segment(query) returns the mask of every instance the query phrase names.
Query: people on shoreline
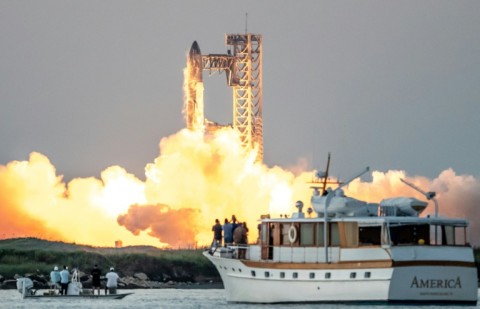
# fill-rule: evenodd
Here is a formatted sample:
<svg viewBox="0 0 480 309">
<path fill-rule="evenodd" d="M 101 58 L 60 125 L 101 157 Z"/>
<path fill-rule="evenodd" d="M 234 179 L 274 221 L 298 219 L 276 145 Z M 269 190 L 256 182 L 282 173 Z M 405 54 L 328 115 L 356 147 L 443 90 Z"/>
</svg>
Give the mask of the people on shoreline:
<svg viewBox="0 0 480 309">
<path fill-rule="evenodd" d="M 221 246 L 222 242 L 222 226 L 217 218 L 216 220 L 215 218 L 215 225 L 212 226 L 212 230 L 214 233 L 214 241 L 213 245 L 214 247 L 218 247 Z"/>
<path fill-rule="evenodd" d="M 100 295 L 100 288 L 101 284 L 100 280 L 101 270 L 99 269 L 97 264 L 95 264 L 93 269 L 91 270 L 92 284 L 92 294 L 95 294 L 95 288 L 98 292 L 98 295 Z"/>
<path fill-rule="evenodd" d="M 63 295 L 67 295 L 68 286 L 70 279 L 70 274 L 67 266 L 63 266 L 63 270 L 60 273 L 61 280 L 60 281 L 61 289 L 60 294 Z"/>
<path fill-rule="evenodd" d="M 56 265 L 52 271 L 51 270 L 50 277 L 50 288 L 55 292 L 59 287 L 60 282 L 61 280 L 60 273 L 57 266 Z"/>
<path fill-rule="evenodd" d="M 108 289 L 109 294 L 117 294 L 117 289 L 119 277 L 117 273 L 114 271 L 114 267 L 111 267 L 109 272 L 105 275 L 106 279 L 107 279 L 106 290 Z"/>
</svg>

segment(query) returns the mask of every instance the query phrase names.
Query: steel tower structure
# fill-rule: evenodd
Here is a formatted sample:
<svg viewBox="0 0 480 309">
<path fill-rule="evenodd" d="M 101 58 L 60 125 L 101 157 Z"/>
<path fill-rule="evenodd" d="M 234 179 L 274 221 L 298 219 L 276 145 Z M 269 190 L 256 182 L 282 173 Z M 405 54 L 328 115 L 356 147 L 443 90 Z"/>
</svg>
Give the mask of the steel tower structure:
<svg viewBox="0 0 480 309">
<path fill-rule="evenodd" d="M 227 76 L 227 84 L 233 88 L 233 127 L 239 131 L 242 145 L 244 149 L 251 150 L 257 147 L 258 151 L 256 161 L 263 161 L 263 125 L 262 106 L 263 102 L 262 95 L 262 35 L 248 33 L 244 34 L 225 34 L 225 44 L 231 47 L 227 55 L 221 54 L 211 54 L 202 56 L 203 70 L 225 71 Z"/>
</svg>

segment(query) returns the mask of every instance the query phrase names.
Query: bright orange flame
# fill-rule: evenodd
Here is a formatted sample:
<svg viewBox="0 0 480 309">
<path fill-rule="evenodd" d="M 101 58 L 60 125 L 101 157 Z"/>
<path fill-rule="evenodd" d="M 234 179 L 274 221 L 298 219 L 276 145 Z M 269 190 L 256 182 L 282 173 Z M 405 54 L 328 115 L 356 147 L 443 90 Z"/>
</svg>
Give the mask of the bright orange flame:
<svg viewBox="0 0 480 309">
<path fill-rule="evenodd" d="M 296 176 L 278 167 L 270 168 L 254 162 L 243 155 L 237 133 L 232 129 L 224 129 L 215 133 L 214 137 L 205 140 L 202 135 L 186 129 L 161 141 L 161 155 L 146 167 L 147 180 L 143 182 L 119 167 L 110 167 L 102 173 L 102 180 L 91 178 L 77 178 L 66 184 L 55 173 L 55 169 L 46 157 L 38 153 L 32 153 L 28 161 L 14 161 L 0 167 L 0 221 L 2 228 L 0 238 L 21 237 L 29 236 L 103 246 L 113 246 L 115 240 L 121 239 L 125 245 L 143 244 L 159 246 L 185 246 L 189 244 L 207 245 L 211 240 L 211 227 L 215 218 L 230 218 L 233 213 L 242 221 L 246 221 L 250 229 L 250 242 L 257 238 L 256 221 L 261 214 L 270 213 L 275 216 L 291 213 L 295 200 L 303 200 L 308 208 L 310 192 L 307 183 L 311 176 L 310 172 Z M 353 181 L 346 190 L 346 194 L 372 202 L 379 202 L 382 198 L 396 196 L 415 196 L 420 199 L 425 198 L 398 180 L 402 177 L 427 191 L 433 190 L 437 192 L 441 216 L 475 218 L 478 214 L 478 204 L 480 200 L 480 182 L 472 176 L 457 175 L 450 169 L 441 173 L 438 178 L 431 181 L 424 177 L 407 177 L 404 171 L 372 172 L 373 182 Z M 471 235 L 478 235 L 480 228 L 477 222 L 471 221 Z M 424 213 L 434 214 L 430 205 Z M 473 243 L 478 244 L 478 239 L 472 239 Z M 126 203 L 134 205 L 127 209 Z"/>
</svg>

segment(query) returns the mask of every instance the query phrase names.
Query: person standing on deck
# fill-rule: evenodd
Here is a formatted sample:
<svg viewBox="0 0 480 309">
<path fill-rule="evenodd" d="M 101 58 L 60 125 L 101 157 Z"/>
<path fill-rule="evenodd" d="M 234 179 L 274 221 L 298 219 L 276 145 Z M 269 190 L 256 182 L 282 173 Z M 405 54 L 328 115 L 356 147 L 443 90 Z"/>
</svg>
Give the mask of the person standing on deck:
<svg viewBox="0 0 480 309">
<path fill-rule="evenodd" d="M 238 226 L 239 224 L 235 215 L 232 215 L 231 219 L 232 229 L 232 234 Z"/>
<path fill-rule="evenodd" d="M 223 227 L 224 239 L 224 246 L 227 246 L 232 244 L 233 242 L 233 225 L 230 223 L 229 222 L 227 218 L 225 218 Z"/>
<path fill-rule="evenodd" d="M 60 273 L 57 266 L 56 265 L 52 271 L 51 271 L 50 275 L 51 289 L 55 292 L 58 287 L 59 289 L 59 285 L 61 280 Z"/>
<path fill-rule="evenodd" d="M 233 234 L 233 238 L 234 242 L 238 247 L 238 258 L 241 259 L 245 259 L 246 255 L 247 234 L 246 228 L 245 228 L 244 224 L 240 222 L 237 227 L 234 231 Z"/>
<path fill-rule="evenodd" d="M 95 294 L 95 289 L 97 289 L 98 293 L 99 296 L 100 294 L 100 278 L 101 272 L 96 263 L 94 266 L 94 267 L 91 272 L 92 280 L 92 294 Z"/>
<path fill-rule="evenodd" d="M 222 225 L 220 224 L 218 219 L 215 220 L 215 225 L 212 226 L 212 230 L 214 233 L 214 242 L 213 246 L 216 247 L 221 246 L 222 242 Z"/>
<path fill-rule="evenodd" d="M 111 267 L 109 272 L 106 274 L 107 282 L 106 287 L 108 288 L 109 294 L 117 294 L 117 290 L 119 275 L 115 272 L 113 267 Z"/>
<path fill-rule="evenodd" d="M 68 286 L 70 279 L 70 274 L 67 266 L 62 267 L 65 268 L 60 272 L 61 282 L 60 280 L 61 288 L 61 295 L 67 295 Z"/>
</svg>

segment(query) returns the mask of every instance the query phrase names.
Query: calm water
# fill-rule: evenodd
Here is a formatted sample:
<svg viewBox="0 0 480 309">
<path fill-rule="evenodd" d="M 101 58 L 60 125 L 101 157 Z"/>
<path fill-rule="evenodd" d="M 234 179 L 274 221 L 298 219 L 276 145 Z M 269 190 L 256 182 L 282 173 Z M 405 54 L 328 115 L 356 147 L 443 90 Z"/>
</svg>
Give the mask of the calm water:
<svg viewBox="0 0 480 309">
<path fill-rule="evenodd" d="M 129 292 L 135 293 L 121 300 L 83 299 L 22 299 L 20 294 L 15 290 L 0 290 L 0 308 L 26 308 L 30 309 L 39 308 L 46 308 L 50 309 L 59 308 L 113 308 L 117 309 L 130 308 L 138 309 L 145 308 L 174 308 L 185 309 L 208 308 L 210 309 L 228 307 L 228 309 L 251 308 L 271 309 L 284 308 L 298 309 L 327 308 L 359 308 L 363 309 L 370 308 L 380 309 L 385 308 L 391 309 L 400 308 L 406 308 L 410 309 L 419 308 L 443 308 L 454 308 L 456 307 L 427 306 L 421 307 L 411 306 L 381 305 L 374 306 L 370 305 L 320 304 L 293 304 L 265 305 L 231 304 L 225 301 L 224 294 L 224 290 L 208 289 L 209 290 L 201 289 L 196 290 L 192 289 L 181 290 L 171 289 L 157 289 L 153 290 L 135 290 L 131 291 L 121 290 L 120 293 Z M 462 305 L 460 308 L 469 308 Z M 479 304 L 476 308 L 480 308 Z"/>
</svg>

